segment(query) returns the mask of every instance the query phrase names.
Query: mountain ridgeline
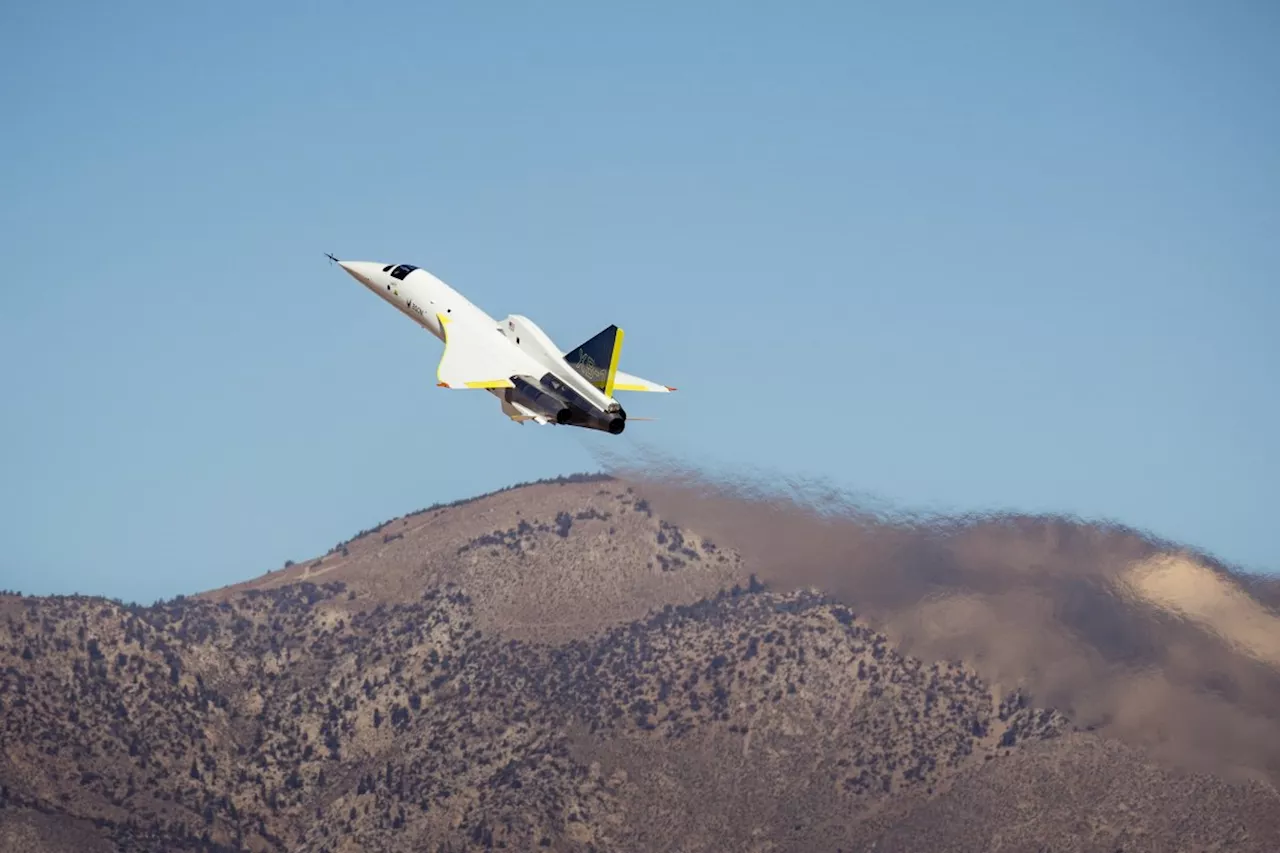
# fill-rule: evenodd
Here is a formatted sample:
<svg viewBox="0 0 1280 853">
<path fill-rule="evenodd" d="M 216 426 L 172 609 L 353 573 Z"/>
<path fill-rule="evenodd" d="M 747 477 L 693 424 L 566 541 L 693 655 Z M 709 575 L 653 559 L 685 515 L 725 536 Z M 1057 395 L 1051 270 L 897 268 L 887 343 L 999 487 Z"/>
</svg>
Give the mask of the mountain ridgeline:
<svg viewBox="0 0 1280 853">
<path fill-rule="evenodd" d="M 1279 721 L 1275 590 L 1264 580 L 1235 575 L 1168 546 L 1121 544 L 1084 525 L 1047 534 L 1048 521 L 978 521 L 938 537 L 858 520 L 862 538 L 800 507 L 690 491 L 688 485 L 583 475 L 524 486 L 390 520 L 331 549 L 242 584 L 144 607 L 91 597 L 0 596 L 0 849 L 31 851 L 189 850 L 320 851 L 564 850 L 568 851 L 1107 850 L 1273 850 L 1280 846 L 1280 801 L 1270 735 Z M 1173 712 L 1112 700 L 1132 678 L 1177 693 L 1210 685 L 1192 713 L 1237 730 L 1185 744 Z M 1093 541 L 1100 567 L 1083 587 L 1058 582 L 1080 554 L 1075 537 Z M 886 584 L 879 571 L 927 579 L 927 592 Z M 993 568 L 979 586 L 964 562 Z M 1096 695 L 1080 685 L 1103 673 Z"/>
</svg>

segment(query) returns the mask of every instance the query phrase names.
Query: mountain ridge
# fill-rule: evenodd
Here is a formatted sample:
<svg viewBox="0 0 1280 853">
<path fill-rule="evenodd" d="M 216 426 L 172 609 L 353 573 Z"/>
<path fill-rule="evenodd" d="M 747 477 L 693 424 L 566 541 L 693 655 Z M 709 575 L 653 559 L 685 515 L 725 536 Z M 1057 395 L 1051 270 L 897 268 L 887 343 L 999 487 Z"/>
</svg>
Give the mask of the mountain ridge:
<svg viewBox="0 0 1280 853">
<path fill-rule="evenodd" d="M 913 637 L 904 613 L 928 629 L 951 625 L 964 646 L 975 619 L 1008 619 L 1008 610 L 979 597 L 926 596 L 894 611 L 894 596 L 853 582 L 811 584 L 794 526 L 815 532 L 793 507 L 742 517 L 789 542 L 798 560 L 788 574 L 738 531 L 688 523 L 682 503 L 657 484 L 588 475 L 517 486 L 392 519 L 340 543 L 324 555 L 230 586 L 141 607 L 88 597 L 0 597 L 0 712 L 0 845 L 6 849 L 345 850 L 455 849 L 698 850 L 920 849 L 979 850 L 998 842 L 1017 850 L 1051 841 L 1071 850 L 1213 849 L 1214 838 L 1259 851 L 1280 837 L 1280 800 L 1269 777 L 1236 782 L 1043 701 L 1048 694 L 1034 678 L 993 680 L 932 636 Z M 1244 707 L 1269 711 L 1268 676 L 1189 640 L 1190 668 L 1222 661 Z M 1165 623 L 1142 621 L 1126 598 L 1086 598 L 1120 624 L 1138 620 L 1116 643 L 1151 643 Z M 901 560 L 902 550 L 871 541 L 869 559 Z M 1254 622 L 1244 636 L 1266 650 L 1267 624 Z M 1178 618 L 1176 631 L 1204 632 L 1203 620 Z"/>
</svg>

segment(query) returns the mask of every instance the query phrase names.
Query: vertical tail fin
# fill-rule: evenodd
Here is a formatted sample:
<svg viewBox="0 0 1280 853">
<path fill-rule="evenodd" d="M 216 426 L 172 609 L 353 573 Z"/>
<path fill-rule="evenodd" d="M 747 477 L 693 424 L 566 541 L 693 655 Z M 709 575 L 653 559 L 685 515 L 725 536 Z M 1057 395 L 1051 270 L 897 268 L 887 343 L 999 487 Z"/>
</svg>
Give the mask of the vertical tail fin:
<svg viewBox="0 0 1280 853">
<path fill-rule="evenodd" d="M 612 396 L 624 334 L 622 330 L 615 325 L 611 325 L 592 338 L 565 354 L 564 358 L 569 365 L 607 396 Z"/>
</svg>

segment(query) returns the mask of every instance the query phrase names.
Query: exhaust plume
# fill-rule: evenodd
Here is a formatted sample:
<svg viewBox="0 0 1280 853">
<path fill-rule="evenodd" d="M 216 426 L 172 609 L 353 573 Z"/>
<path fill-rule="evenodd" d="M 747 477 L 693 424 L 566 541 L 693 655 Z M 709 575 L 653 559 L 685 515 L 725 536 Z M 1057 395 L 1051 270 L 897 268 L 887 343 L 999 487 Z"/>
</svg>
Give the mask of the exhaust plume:
<svg viewBox="0 0 1280 853">
<path fill-rule="evenodd" d="M 756 473 L 715 474 L 650 452 L 628 459 L 604 457 L 604 468 L 644 496 L 660 516 L 739 551 L 749 571 L 775 588 L 814 587 L 849 606 L 911 654 L 928 660 L 961 659 L 977 667 L 998 693 L 1022 686 L 1037 703 L 1065 711 L 1079 725 L 1142 747 L 1185 766 L 1280 784 L 1280 583 L 1233 570 L 1208 556 L 1125 526 L 1050 515 L 974 514 L 951 517 L 905 512 L 821 482 Z"/>
</svg>

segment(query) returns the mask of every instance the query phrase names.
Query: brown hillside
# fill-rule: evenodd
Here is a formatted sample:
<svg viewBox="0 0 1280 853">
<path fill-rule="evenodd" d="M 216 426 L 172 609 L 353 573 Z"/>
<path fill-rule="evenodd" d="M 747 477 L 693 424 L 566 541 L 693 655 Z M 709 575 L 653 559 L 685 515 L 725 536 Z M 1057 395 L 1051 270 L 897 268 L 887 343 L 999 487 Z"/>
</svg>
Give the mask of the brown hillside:
<svg viewBox="0 0 1280 853">
<path fill-rule="evenodd" d="M 832 490 L 796 488 L 786 495 L 751 483 L 713 482 L 695 475 L 658 473 L 632 477 L 632 484 L 666 518 L 736 547 L 748 567 L 769 584 L 780 589 L 818 587 L 840 600 L 856 605 L 860 614 L 908 652 L 929 659 L 954 656 L 971 663 L 988 681 L 1004 689 L 1021 688 L 1084 725 L 1184 765 L 1280 785 L 1280 612 L 1274 601 L 1275 580 L 1233 571 L 1212 559 L 1118 525 L 1091 524 L 1057 517 L 985 516 L 964 519 L 899 517 L 866 509 L 857 499 Z"/>
<path fill-rule="evenodd" d="M 1010 668 L 999 686 L 954 654 L 905 655 L 871 622 L 884 623 L 916 649 L 939 651 L 927 628 L 955 624 L 962 639 L 976 630 L 961 600 L 953 623 L 918 614 L 915 634 L 873 594 L 863 606 L 831 600 L 811 589 L 766 589 L 750 572 L 778 567 L 733 547 L 658 516 L 643 484 L 578 478 L 529 486 L 392 520 L 317 557 L 241 585 L 145 608 L 86 598 L 0 598 L 0 845 L 6 850 L 684 850 L 991 849 L 1150 850 L 1213 849 L 1197 839 L 1228 839 L 1236 850 L 1272 850 L 1280 838 L 1280 801 L 1272 787 L 1184 769 L 1137 747 L 1087 732 L 1028 690 L 1037 681 Z M 1194 636 L 1231 606 L 1237 634 L 1205 647 L 1249 659 L 1232 677 L 1266 672 L 1267 611 L 1229 594 L 1193 607 L 1163 580 L 1162 565 L 1144 565 L 1110 618 L 1153 612 L 1112 643 L 1162 630 L 1168 607 L 1192 608 L 1173 622 Z M 1192 657 L 1165 663 L 1182 673 L 1218 659 Z M 1009 613 L 979 597 L 977 611 L 1005 620 Z M 790 542 L 805 570 L 803 542 Z"/>
<path fill-rule="evenodd" d="M 207 593 L 203 597 L 218 601 L 251 589 L 265 590 L 303 581 L 319 584 L 341 580 L 363 605 L 379 602 L 394 603 L 417 598 L 423 590 L 452 581 L 472 595 L 481 627 L 513 638 L 554 640 L 585 635 L 602 628 L 641 618 L 654 607 L 695 601 L 748 577 L 737 554 L 663 522 L 631 487 L 599 476 L 580 475 L 544 483 L 536 483 L 453 504 L 428 508 L 385 522 L 338 545 L 325 554 L 241 584 Z"/>
</svg>

